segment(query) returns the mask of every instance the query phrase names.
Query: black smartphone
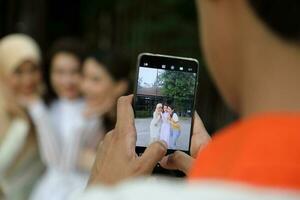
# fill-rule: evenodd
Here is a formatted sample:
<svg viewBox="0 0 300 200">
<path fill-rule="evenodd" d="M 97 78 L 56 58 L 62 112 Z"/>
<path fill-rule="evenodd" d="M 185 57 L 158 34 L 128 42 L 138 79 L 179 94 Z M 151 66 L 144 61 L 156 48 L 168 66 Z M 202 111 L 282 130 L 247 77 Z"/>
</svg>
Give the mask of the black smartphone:
<svg viewBox="0 0 300 200">
<path fill-rule="evenodd" d="M 138 56 L 136 79 L 136 84 L 133 104 L 135 115 L 135 123 L 137 134 L 136 151 L 139 155 L 143 153 L 146 148 L 153 142 L 157 140 L 164 140 L 168 145 L 168 149 L 167 153 L 169 154 L 177 150 L 183 151 L 189 154 L 190 151 L 191 139 L 193 128 L 193 121 L 195 109 L 195 100 L 197 89 L 197 82 L 198 78 L 199 64 L 197 59 L 147 53 L 143 53 Z"/>
</svg>

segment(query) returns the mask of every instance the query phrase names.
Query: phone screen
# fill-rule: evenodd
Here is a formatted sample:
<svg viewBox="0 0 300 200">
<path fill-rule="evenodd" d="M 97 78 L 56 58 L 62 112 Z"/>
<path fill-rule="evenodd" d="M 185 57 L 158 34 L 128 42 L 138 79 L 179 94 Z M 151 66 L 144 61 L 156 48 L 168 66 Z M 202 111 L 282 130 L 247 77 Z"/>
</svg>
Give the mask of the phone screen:
<svg viewBox="0 0 300 200">
<path fill-rule="evenodd" d="M 137 152 L 143 152 L 153 141 L 162 140 L 168 144 L 168 153 L 178 149 L 189 153 L 191 136 L 193 124 L 195 97 L 197 85 L 198 69 L 198 61 L 194 59 L 152 54 L 140 54 L 138 61 L 137 81 L 136 86 L 134 103 L 135 119 L 135 123 L 137 134 Z"/>
</svg>

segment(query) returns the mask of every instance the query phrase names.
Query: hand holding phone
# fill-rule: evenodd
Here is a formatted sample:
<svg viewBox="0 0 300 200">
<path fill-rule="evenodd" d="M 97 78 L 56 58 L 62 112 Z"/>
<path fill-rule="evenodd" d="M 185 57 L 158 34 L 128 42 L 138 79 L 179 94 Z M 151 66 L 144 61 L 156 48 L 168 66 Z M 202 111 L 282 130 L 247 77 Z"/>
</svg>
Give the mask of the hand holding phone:
<svg viewBox="0 0 300 200">
<path fill-rule="evenodd" d="M 166 152 L 165 144 L 158 142 L 152 143 L 147 149 L 143 156 L 137 157 L 135 151 L 135 145 L 137 137 L 137 134 L 134 127 L 134 118 L 132 106 L 131 107 L 132 96 L 125 97 L 121 97 L 118 102 L 117 117 L 117 124 L 115 129 L 106 134 L 104 140 L 99 144 L 96 157 L 89 181 L 89 184 L 115 184 L 125 179 L 140 176 L 150 175 L 153 169 L 160 160 L 163 167 L 170 169 L 176 169 L 187 173 L 192 165 L 193 157 L 195 158 L 196 154 L 211 140 L 207 133 L 201 120 L 197 114 L 195 115 L 195 119 L 192 139 L 191 144 L 191 156 L 177 150 L 174 155 L 169 158 L 165 157 L 162 161 L 161 160 Z"/>
<path fill-rule="evenodd" d="M 98 145 L 96 158 L 90 175 L 89 184 L 91 185 L 99 183 L 109 185 L 116 184 L 129 178 L 150 175 L 157 164 L 165 155 L 167 151 L 166 146 L 163 142 L 158 141 L 150 145 L 142 156 L 137 156 L 135 151 L 136 137 L 136 131 L 134 125 L 134 116 L 132 106 L 132 95 L 119 98 L 117 108 L 117 122 L 115 127 L 113 130 L 106 134 L 102 142 Z"/>
<path fill-rule="evenodd" d="M 99 146 L 89 182 L 89 184 L 95 184 L 99 183 L 106 184 L 114 184 L 120 181 L 131 177 L 150 174 L 157 163 L 162 159 L 166 152 L 165 144 L 161 142 L 148 143 L 150 139 L 149 132 L 150 127 L 144 126 L 148 136 L 144 141 L 139 132 L 143 126 L 137 127 L 133 126 L 138 124 L 137 111 L 142 111 L 145 105 L 139 105 L 137 101 L 141 93 L 137 90 L 134 103 L 135 111 L 135 117 L 131 104 L 132 96 L 123 97 L 118 101 L 117 116 L 117 124 L 114 130 L 107 134 L 102 142 Z M 194 115 L 194 101 L 196 89 L 196 84 L 198 69 L 198 63 L 192 59 L 173 57 L 157 55 L 141 54 L 139 58 L 138 66 L 144 61 L 148 61 L 143 64 L 148 67 L 153 62 L 153 68 L 159 74 L 158 67 L 161 63 L 168 63 L 160 66 L 167 70 L 174 70 L 174 73 L 167 74 L 167 76 L 176 76 L 177 70 L 181 73 L 185 70 L 184 66 L 193 66 L 186 69 L 193 74 L 182 74 L 193 79 L 190 85 L 193 92 L 189 91 L 188 98 L 181 98 L 181 100 L 189 100 L 190 102 L 188 109 L 185 113 L 181 113 L 174 114 L 176 110 L 161 103 L 157 103 L 155 107 L 148 110 L 152 113 L 152 120 L 161 125 L 157 130 L 161 130 L 162 122 L 169 115 L 173 115 L 174 121 L 181 121 L 182 114 L 185 114 L 187 123 L 178 124 L 186 126 L 183 130 L 187 130 L 179 134 L 185 134 L 185 137 L 179 136 L 183 138 L 177 148 L 169 149 L 169 154 L 177 149 L 187 152 L 190 150 L 193 157 L 201 146 L 209 141 L 209 137 L 201 121 L 197 120 L 197 116 L 194 126 L 192 119 Z M 179 156 L 166 160 L 171 160 L 176 164 L 169 163 L 165 163 L 164 167 L 171 169 L 179 169 L 186 172 L 191 164 L 182 169 L 182 166 L 186 163 L 191 163 L 191 157 L 183 153 L 175 153 Z M 161 88 L 169 85 L 163 81 L 156 84 Z M 158 140 L 160 140 L 160 131 L 154 131 Z M 146 151 L 142 156 L 136 156 L 136 153 L 143 152 Z M 177 83 L 173 77 L 170 82 Z M 162 98 L 158 96 L 153 99 L 160 100 Z M 149 117 L 149 114 L 145 113 L 146 117 Z M 191 143 L 192 133 L 193 131 L 193 139 Z M 145 98 L 146 102 L 151 99 Z M 152 56 L 153 60 L 150 58 L 147 56 Z M 142 82 L 139 78 L 137 82 Z M 142 106 L 139 110 L 137 106 Z M 159 115 L 154 115 L 156 111 Z"/>
<path fill-rule="evenodd" d="M 188 154 L 190 153 L 191 134 L 193 130 L 193 119 L 195 107 L 195 98 L 197 89 L 198 63 L 196 59 L 144 53 L 139 55 L 138 59 L 136 85 L 134 101 L 135 123 L 137 134 L 137 140 L 136 149 L 137 153 L 143 153 L 146 148 L 153 142 L 158 140 L 162 140 L 168 144 L 168 153 L 172 153 L 176 150 L 181 150 Z M 161 113 L 161 118 L 157 119 L 157 113 Z"/>
<path fill-rule="evenodd" d="M 195 113 L 194 122 L 191 143 L 191 148 L 190 152 L 191 156 L 190 156 L 183 152 L 179 151 L 173 152 L 175 153 L 164 157 L 161 161 L 160 164 L 163 168 L 171 170 L 178 170 L 186 174 L 189 172 L 194 160 L 197 156 L 207 145 L 211 140 L 210 136 L 207 132 L 201 119 L 197 113 L 196 111 Z"/>
</svg>

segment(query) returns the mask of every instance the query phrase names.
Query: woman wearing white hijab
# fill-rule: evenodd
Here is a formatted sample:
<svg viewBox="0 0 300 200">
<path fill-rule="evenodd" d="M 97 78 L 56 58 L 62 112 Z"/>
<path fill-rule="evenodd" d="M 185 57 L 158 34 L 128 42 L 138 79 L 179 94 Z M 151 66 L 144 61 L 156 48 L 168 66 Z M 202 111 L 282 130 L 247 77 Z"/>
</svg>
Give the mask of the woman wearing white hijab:
<svg viewBox="0 0 300 200">
<path fill-rule="evenodd" d="M 40 52 L 35 42 L 28 36 L 21 34 L 14 34 L 5 37 L 0 40 L 0 123 L 0 188 L 0 199 L 11 199 L 15 200 L 28 199 L 32 189 L 37 180 L 40 176 L 44 168 L 41 162 L 38 151 L 37 138 L 35 128 L 31 123 L 26 114 L 25 110 L 20 107 L 20 99 L 28 99 L 22 97 L 28 97 L 31 92 L 35 89 L 34 85 L 39 79 L 39 75 L 37 70 L 32 70 L 38 66 L 40 59 Z M 29 73 L 34 76 L 28 78 Z"/>
<path fill-rule="evenodd" d="M 154 142 L 158 140 L 159 140 L 161 130 L 162 120 L 162 113 L 163 105 L 160 103 L 159 102 L 156 106 L 155 110 L 153 114 L 153 119 L 151 120 L 150 127 L 150 140 L 149 145 Z"/>
</svg>

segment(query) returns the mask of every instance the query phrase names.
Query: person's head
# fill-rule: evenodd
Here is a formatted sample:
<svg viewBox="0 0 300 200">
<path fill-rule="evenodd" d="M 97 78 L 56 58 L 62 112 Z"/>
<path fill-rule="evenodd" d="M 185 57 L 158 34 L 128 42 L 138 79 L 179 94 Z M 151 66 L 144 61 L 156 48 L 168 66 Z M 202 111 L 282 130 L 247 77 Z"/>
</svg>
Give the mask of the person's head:
<svg viewBox="0 0 300 200">
<path fill-rule="evenodd" d="M 51 86 L 57 96 L 61 98 L 71 99 L 70 100 L 78 98 L 80 95 L 81 73 L 82 62 L 84 55 L 84 47 L 82 43 L 78 40 L 74 38 L 62 38 L 54 43 L 53 47 L 50 51 L 50 78 Z"/>
<path fill-rule="evenodd" d="M 124 56 L 117 53 L 111 52 L 99 52 L 94 53 L 90 54 L 85 60 L 83 66 L 83 74 L 82 91 L 85 97 L 87 105 L 92 106 L 101 104 L 108 101 L 115 102 L 121 96 L 127 93 L 129 88 L 129 82 L 130 68 L 129 64 L 127 60 Z"/>
<path fill-rule="evenodd" d="M 168 112 L 168 105 L 165 104 L 163 107 L 163 111 L 166 112 Z"/>
<path fill-rule="evenodd" d="M 163 107 L 161 103 L 158 103 L 156 106 L 155 111 L 159 113 L 161 113 L 163 111 Z"/>
<path fill-rule="evenodd" d="M 1 39 L 0 44 L 0 74 L 1 78 L 4 82 L 3 84 L 7 84 L 7 85 L 15 95 L 23 95 L 21 96 L 31 95 L 38 92 L 38 88 L 40 87 L 41 80 L 40 63 L 41 59 L 40 50 L 37 44 L 33 39 L 26 35 L 22 34 L 13 34 L 5 37 Z"/>
<path fill-rule="evenodd" d="M 171 116 L 173 114 L 175 110 L 173 106 L 172 105 L 168 105 L 168 111 L 170 114 Z"/>
<path fill-rule="evenodd" d="M 199 13 L 200 28 L 202 44 L 208 65 L 213 76 L 222 94 L 231 107 L 240 112 L 241 97 L 243 94 L 242 88 L 246 85 L 250 85 L 257 82 L 263 75 L 265 80 L 269 79 L 268 73 L 277 70 L 273 68 L 272 63 L 266 63 L 283 55 L 287 57 L 295 55 L 299 53 L 300 29 L 300 11 L 300 1 L 294 0 L 288 0 L 284 1 L 276 0 L 197 0 L 197 5 Z M 290 70 L 289 62 L 280 67 Z M 287 49 L 295 51 L 291 54 L 287 55 Z M 256 65 L 257 61 L 261 62 L 261 65 Z"/>
</svg>

